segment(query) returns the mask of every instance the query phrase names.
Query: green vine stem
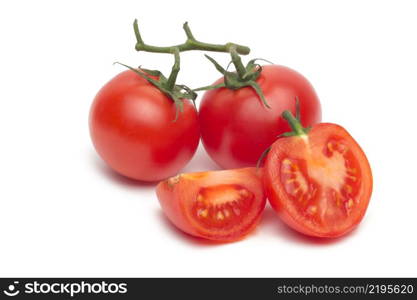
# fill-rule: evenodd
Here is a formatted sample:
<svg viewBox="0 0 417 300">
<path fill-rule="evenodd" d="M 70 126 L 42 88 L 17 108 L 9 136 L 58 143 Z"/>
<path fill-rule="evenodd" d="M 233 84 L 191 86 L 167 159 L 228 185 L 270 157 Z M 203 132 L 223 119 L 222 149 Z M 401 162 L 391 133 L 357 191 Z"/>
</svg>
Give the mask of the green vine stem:
<svg viewBox="0 0 417 300">
<path fill-rule="evenodd" d="M 174 50 L 174 60 L 175 58 L 174 64 L 172 68 L 171 72 L 167 81 L 166 88 L 169 90 L 173 90 L 173 89 L 175 85 L 178 74 L 180 70 L 180 59 L 179 50 L 180 49 L 176 48 Z"/>
<path fill-rule="evenodd" d="M 124 64 L 118 63 L 133 71 L 153 85 L 174 101 L 176 108 L 176 113 L 174 121 L 178 120 L 179 113 L 183 111 L 182 99 L 188 99 L 193 101 L 194 106 L 197 93 L 185 85 L 175 84 L 180 70 L 180 52 L 195 50 L 222 52 L 231 52 L 235 53 L 236 59 L 240 59 L 239 54 L 245 55 L 250 53 L 250 48 L 230 42 L 223 45 L 217 44 L 213 44 L 201 42 L 195 39 L 187 22 L 183 26 L 187 39 L 184 43 L 175 46 L 163 47 L 148 45 L 143 41 L 136 18 L 133 25 L 136 41 L 135 50 L 140 51 L 159 53 L 166 53 L 174 55 L 175 60 L 168 78 L 163 75 L 160 71 L 141 68 L 134 68 Z M 156 79 L 151 77 L 152 76 L 158 77 Z"/>
<path fill-rule="evenodd" d="M 141 51 L 159 53 L 173 53 L 176 49 L 180 52 L 188 51 L 193 50 L 210 51 L 219 52 L 230 52 L 230 48 L 235 48 L 237 53 L 242 55 L 246 55 L 250 53 L 250 49 L 249 47 L 233 43 L 219 44 L 212 44 L 198 41 L 193 35 L 187 21 L 183 26 L 187 39 L 184 43 L 173 46 L 166 46 L 164 47 L 148 45 L 144 42 L 141 36 L 137 20 L 135 20 L 133 25 L 136 38 L 137 42 L 135 48 L 137 51 Z"/>
</svg>

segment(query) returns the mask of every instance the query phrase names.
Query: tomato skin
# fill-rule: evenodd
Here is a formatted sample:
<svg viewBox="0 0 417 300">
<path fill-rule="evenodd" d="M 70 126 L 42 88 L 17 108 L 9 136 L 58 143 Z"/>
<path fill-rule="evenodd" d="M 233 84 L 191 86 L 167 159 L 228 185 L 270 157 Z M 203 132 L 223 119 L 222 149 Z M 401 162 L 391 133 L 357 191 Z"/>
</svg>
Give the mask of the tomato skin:
<svg viewBox="0 0 417 300">
<path fill-rule="evenodd" d="M 169 220 L 179 229 L 193 236 L 220 242 L 230 242 L 242 239 L 250 233 L 256 226 L 259 222 L 266 203 L 266 198 L 263 190 L 262 181 L 262 169 L 250 168 L 245 169 L 227 170 L 181 174 L 163 181 L 159 183 L 156 189 L 156 193 L 163 211 Z M 238 186 L 246 189 L 253 194 L 253 205 L 245 211 L 242 207 L 242 222 L 236 222 L 231 229 L 224 230 L 207 226 L 199 222 L 193 214 L 192 208 L 199 194 L 202 189 L 213 189 L 221 194 L 221 190 L 224 185 Z"/>
<path fill-rule="evenodd" d="M 286 224 L 297 231 L 310 236 L 332 238 L 344 235 L 352 230 L 360 223 L 364 216 L 367 209 L 372 192 L 373 181 L 371 169 L 368 161 L 363 151 L 360 147 L 344 128 L 336 124 L 322 123 L 314 126 L 308 134 L 307 140 L 297 136 L 278 139 L 272 146 L 265 163 L 264 170 L 264 187 L 269 201 L 272 207 Z M 317 184 L 320 196 L 317 196 L 319 203 L 327 200 L 323 200 L 324 190 L 322 183 L 312 178 L 313 168 L 321 167 L 322 162 L 310 157 L 325 157 L 320 151 L 328 140 L 332 141 L 337 140 L 348 147 L 351 160 L 354 160 L 354 167 L 357 173 L 356 186 L 356 190 L 355 194 L 352 198 L 355 204 L 349 214 L 338 220 L 333 223 L 324 221 L 319 225 L 311 220 L 307 213 L 301 213 L 297 208 L 300 204 L 290 197 L 284 185 L 280 179 L 283 176 L 282 169 L 278 166 L 283 163 L 286 158 L 290 157 L 295 160 L 311 160 L 306 163 L 306 172 L 309 184 Z M 337 171 L 329 174 L 322 174 L 323 178 L 335 178 L 339 175 Z M 333 179 L 327 179 L 329 182 Z"/>
<path fill-rule="evenodd" d="M 179 113 L 178 119 L 174 122 L 175 116 L 175 107 L 174 102 L 154 86 L 131 70 L 127 70 L 121 73 L 108 82 L 97 94 L 91 107 L 89 123 L 91 137 L 96 150 L 103 160 L 115 171 L 125 176 L 142 181 L 157 181 L 176 174 L 193 156 L 197 148 L 200 137 L 197 112 L 190 100 L 184 100 L 184 111 Z"/>
<path fill-rule="evenodd" d="M 207 91 L 202 98 L 199 111 L 200 125 L 203 145 L 210 156 L 221 168 L 238 168 L 254 166 L 261 155 L 276 139 L 279 134 L 290 131 L 287 122 L 280 117 L 284 109 L 295 113 L 295 97 L 299 97 L 303 127 L 311 126 L 321 121 L 321 108 L 319 100 L 311 84 L 300 74 L 286 67 L 277 65 L 268 65 L 263 67 L 260 77 L 256 81 L 260 86 L 271 109 L 266 108 L 251 86 L 235 90 L 221 88 Z M 214 83 L 220 83 L 224 79 L 220 79 Z"/>
</svg>

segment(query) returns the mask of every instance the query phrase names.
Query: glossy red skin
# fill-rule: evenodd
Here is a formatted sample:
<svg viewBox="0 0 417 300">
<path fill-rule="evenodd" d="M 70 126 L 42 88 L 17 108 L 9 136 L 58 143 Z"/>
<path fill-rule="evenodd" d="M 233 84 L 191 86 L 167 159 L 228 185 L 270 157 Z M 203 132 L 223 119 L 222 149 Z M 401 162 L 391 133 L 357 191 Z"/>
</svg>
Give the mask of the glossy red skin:
<svg viewBox="0 0 417 300">
<path fill-rule="evenodd" d="M 286 67 L 277 65 L 264 66 L 260 76 L 257 80 L 271 109 L 266 108 L 252 87 L 247 87 L 236 90 L 231 90 L 223 88 L 207 91 L 202 98 L 199 111 L 200 125 L 203 145 L 210 156 L 221 168 L 239 168 L 251 166 L 255 166 L 260 156 L 276 139 L 277 135 L 290 130 L 286 121 L 281 118 L 282 111 L 288 110 L 295 114 L 295 96 L 299 97 L 303 126 L 310 126 L 321 121 L 321 108 L 319 100 L 311 84 L 299 73 Z M 224 79 L 219 79 L 215 84 L 220 83 Z"/>
<path fill-rule="evenodd" d="M 197 112 L 190 100 L 184 100 L 184 111 L 180 113 L 178 118 L 174 123 L 175 115 L 175 107 L 174 102 L 154 86 L 131 70 L 127 70 L 121 73 L 108 82 L 97 94 L 91 107 L 89 124 L 91 137 L 96 150 L 103 160 L 115 171 L 130 178 L 143 181 L 158 181 L 174 175 L 189 162 L 197 148 L 200 137 Z"/>
<path fill-rule="evenodd" d="M 183 174 L 177 175 L 159 183 L 156 189 L 156 193 L 162 209 L 167 218 L 178 228 L 188 234 L 197 237 L 219 242 L 232 242 L 242 239 L 255 229 L 259 222 L 266 203 L 266 199 L 262 183 L 263 170 L 254 168 L 243 168 L 245 169 L 213 171 Z M 236 184 L 246 188 L 254 194 L 256 198 L 253 209 L 245 214 L 249 220 L 246 225 L 241 224 L 237 224 L 235 229 L 231 232 L 224 234 L 215 231 L 211 228 L 205 228 L 199 225 L 193 218 L 190 208 L 198 193 L 201 188 L 210 187 L 216 187 L 216 184 Z"/>
<path fill-rule="evenodd" d="M 281 175 L 280 172 L 279 164 L 284 158 L 289 157 L 303 159 L 307 156 L 305 144 L 300 137 L 296 137 L 280 138 L 273 144 L 265 162 L 264 169 L 264 186 L 270 204 L 284 222 L 293 229 L 308 236 L 318 237 L 333 238 L 342 236 L 353 230 L 362 220 L 366 212 L 372 192 L 373 179 L 370 165 L 365 154 L 361 148 L 345 129 L 339 125 L 327 123 L 323 123 L 313 126 L 308 135 L 309 143 L 315 147 L 321 147 L 323 141 L 330 139 L 343 139 L 351 150 L 358 163 L 357 166 L 361 174 L 360 181 L 360 188 L 357 195 L 359 203 L 347 218 L 343 226 L 335 227 L 330 229 L 325 227 L 314 226 L 303 216 L 297 213 L 293 207 L 298 205 L 294 200 L 289 197 L 279 179 Z M 315 148 L 310 148 L 307 152 L 315 151 Z"/>
</svg>

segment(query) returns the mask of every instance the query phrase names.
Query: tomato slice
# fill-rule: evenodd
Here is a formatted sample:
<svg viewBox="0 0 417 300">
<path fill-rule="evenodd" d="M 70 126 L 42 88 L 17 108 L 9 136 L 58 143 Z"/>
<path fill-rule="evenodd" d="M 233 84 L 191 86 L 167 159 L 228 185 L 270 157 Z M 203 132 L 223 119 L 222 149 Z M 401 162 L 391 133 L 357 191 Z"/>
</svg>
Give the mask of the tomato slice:
<svg viewBox="0 0 417 300">
<path fill-rule="evenodd" d="M 185 232 L 194 236 L 219 241 L 235 241 L 243 238 L 256 227 L 266 203 L 262 181 L 262 169 L 250 168 L 181 174 L 159 183 L 156 190 L 157 195 L 164 213 L 172 223 Z"/>
<path fill-rule="evenodd" d="M 326 123 L 322 123 L 314 126 L 307 134 L 283 138 L 276 141 L 271 148 L 265 163 L 265 187 L 271 205 L 288 225 L 300 232 L 311 236 L 324 237 L 335 237 L 343 235 L 355 228 L 362 219 L 366 211 L 372 191 L 372 175 L 370 166 L 364 153 L 360 147 L 344 128 L 338 125 Z"/>
</svg>

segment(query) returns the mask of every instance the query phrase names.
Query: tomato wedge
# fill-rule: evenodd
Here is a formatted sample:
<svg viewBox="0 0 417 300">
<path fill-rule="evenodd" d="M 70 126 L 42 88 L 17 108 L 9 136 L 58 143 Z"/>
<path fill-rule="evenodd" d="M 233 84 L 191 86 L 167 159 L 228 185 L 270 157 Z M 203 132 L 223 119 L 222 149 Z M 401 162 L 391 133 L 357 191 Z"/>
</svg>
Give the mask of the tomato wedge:
<svg viewBox="0 0 417 300">
<path fill-rule="evenodd" d="M 272 206 L 286 223 L 294 229 L 309 236 L 324 237 L 337 237 L 346 234 L 358 225 L 365 213 L 371 196 L 373 183 L 371 169 L 366 156 L 360 147 L 344 128 L 335 124 L 323 123 L 313 126 L 311 130 L 302 128 L 298 118 L 294 118 L 288 110 L 283 115 L 289 122 L 293 131 L 283 138 L 277 140 L 270 149 L 265 162 L 265 187 L 268 198 Z"/>
<path fill-rule="evenodd" d="M 243 238 L 256 227 L 266 204 L 262 181 L 262 169 L 250 168 L 181 174 L 159 183 L 156 190 L 157 195 L 164 213 L 173 224 L 183 231 L 191 235 L 215 241 L 235 241 Z"/>
</svg>

